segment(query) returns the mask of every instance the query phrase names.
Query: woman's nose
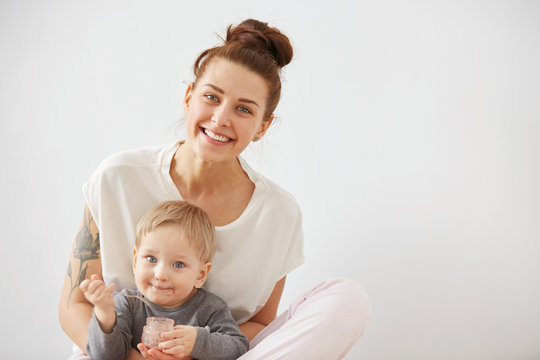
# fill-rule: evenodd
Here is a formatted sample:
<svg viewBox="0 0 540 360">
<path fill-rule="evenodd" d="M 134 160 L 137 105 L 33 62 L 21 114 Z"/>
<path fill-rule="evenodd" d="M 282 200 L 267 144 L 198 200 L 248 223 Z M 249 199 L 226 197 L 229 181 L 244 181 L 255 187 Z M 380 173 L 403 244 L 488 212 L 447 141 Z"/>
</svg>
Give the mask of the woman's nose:
<svg viewBox="0 0 540 360">
<path fill-rule="evenodd" d="M 229 126 L 230 124 L 230 120 L 229 115 L 227 111 L 224 107 L 219 108 L 221 109 L 216 109 L 211 118 L 212 121 L 218 126 Z"/>
</svg>

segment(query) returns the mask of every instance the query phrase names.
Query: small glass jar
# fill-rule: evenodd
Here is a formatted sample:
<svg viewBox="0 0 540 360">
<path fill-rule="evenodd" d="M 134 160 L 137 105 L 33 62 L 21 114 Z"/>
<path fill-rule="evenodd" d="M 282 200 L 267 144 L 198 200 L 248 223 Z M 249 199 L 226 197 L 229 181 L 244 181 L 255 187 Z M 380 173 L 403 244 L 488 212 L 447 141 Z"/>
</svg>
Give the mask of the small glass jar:
<svg viewBox="0 0 540 360">
<path fill-rule="evenodd" d="M 170 331 L 174 329 L 174 320 L 169 318 L 163 317 L 148 317 L 146 320 L 146 324 L 143 329 L 142 338 L 142 343 L 150 348 L 157 348 L 160 341 L 161 341 L 160 334 L 163 332 Z"/>
</svg>

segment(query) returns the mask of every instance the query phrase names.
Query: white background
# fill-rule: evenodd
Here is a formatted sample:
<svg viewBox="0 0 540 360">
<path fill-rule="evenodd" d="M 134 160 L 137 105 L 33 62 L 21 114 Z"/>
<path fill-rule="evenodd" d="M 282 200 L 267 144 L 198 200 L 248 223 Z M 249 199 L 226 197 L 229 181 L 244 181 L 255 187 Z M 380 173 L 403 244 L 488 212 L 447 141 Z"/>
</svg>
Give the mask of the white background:
<svg viewBox="0 0 540 360">
<path fill-rule="evenodd" d="M 4 0 L 0 2 L 0 120 L 2 258 L 0 262 L 2 304 L 1 359 L 65 359 L 70 352 L 70 342 L 57 321 L 57 304 L 71 246 L 84 209 L 80 186 L 104 157 L 117 151 L 170 142 L 180 136 L 175 122 L 182 117 L 181 101 L 187 82 L 192 81 L 191 66 L 199 51 L 217 44 L 227 25 L 251 17 L 267 21 L 290 36 L 296 52 L 292 64 L 286 68 L 283 98 L 277 110 L 279 122 L 273 125 L 266 138 L 245 153 L 254 167 L 293 193 L 304 211 L 307 264 L 290 274 L 282 304 L 326 276 L 344 276 L 362 283 L 375 305 L 372 326 L 346 359 L 392 360 L 447 359 L 540 359 L 540 2 L 530 1 L 264 1 L 52 1 Z"/>
</svg>

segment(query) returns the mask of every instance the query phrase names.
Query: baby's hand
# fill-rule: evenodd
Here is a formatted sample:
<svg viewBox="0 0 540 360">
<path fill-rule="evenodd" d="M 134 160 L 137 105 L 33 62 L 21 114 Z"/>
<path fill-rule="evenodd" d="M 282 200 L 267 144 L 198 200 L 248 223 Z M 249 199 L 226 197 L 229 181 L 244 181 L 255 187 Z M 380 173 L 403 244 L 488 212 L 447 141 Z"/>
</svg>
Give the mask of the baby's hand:
<svg viewBox="0 0 540 360">
<path fill-rule="evenodd" d="M 97 275 L 93 274 L 90 279 L 85 280 L 80 284 L 80 288 L 84 293 L 88 301 L 96 307 L 103 309 L 109 309 L 114 308 L 114 301 L 111 294 L 114 289 L 114 284 L 106 285 Z"/>
<path fill-rule="evenodd" d="M 192 360 L 191 357 L 178 358 L 178 357 L 172 355 L 166 354 L 159 350 L 154 348 L 149 348 L 145 345 L 143 343 L 139 343 L 137 346 L 143 357 L 148 360 Z"/>
<path fill-rule="evenodd" d="M 163 341 L 159 343 L 159 348 L 163 353 L 172 355 L 178 358 L 184 358 L 190 356 L 194 346 L 197 336 L 197 329 L 192 326 L 176 325 L 174 330 L 162 333 L 161 337 Z"/>
</svg>

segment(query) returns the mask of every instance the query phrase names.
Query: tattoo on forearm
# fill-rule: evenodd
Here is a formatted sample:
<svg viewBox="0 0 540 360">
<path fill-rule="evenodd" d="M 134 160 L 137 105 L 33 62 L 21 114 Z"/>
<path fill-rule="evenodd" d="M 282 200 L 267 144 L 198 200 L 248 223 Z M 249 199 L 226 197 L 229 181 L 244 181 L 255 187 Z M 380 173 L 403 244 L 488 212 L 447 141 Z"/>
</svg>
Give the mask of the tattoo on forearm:
<svg viewBox="0 0 540 360">
<path fill-rule="evenodd" d="M 79 267 L 77 272 L 73 271 L 72 266 L 70 261 L 66 275 L 70 278 L 71 288 L 67 303 L 69 308 L 69 301 L 73 292 L 87 276 L 88 265 L 87 261 L 101 258 L 100 257 L 100 242 L 99 231 L 94 238 L 94 236 L 90 230 L 90 226 L 93 220 L 88 211 L 85 211 L 85 220 L 83 225 L 77 235 L 75 245 L 73 252 L 73 257 L 79 259 Z"/>
</svg>

